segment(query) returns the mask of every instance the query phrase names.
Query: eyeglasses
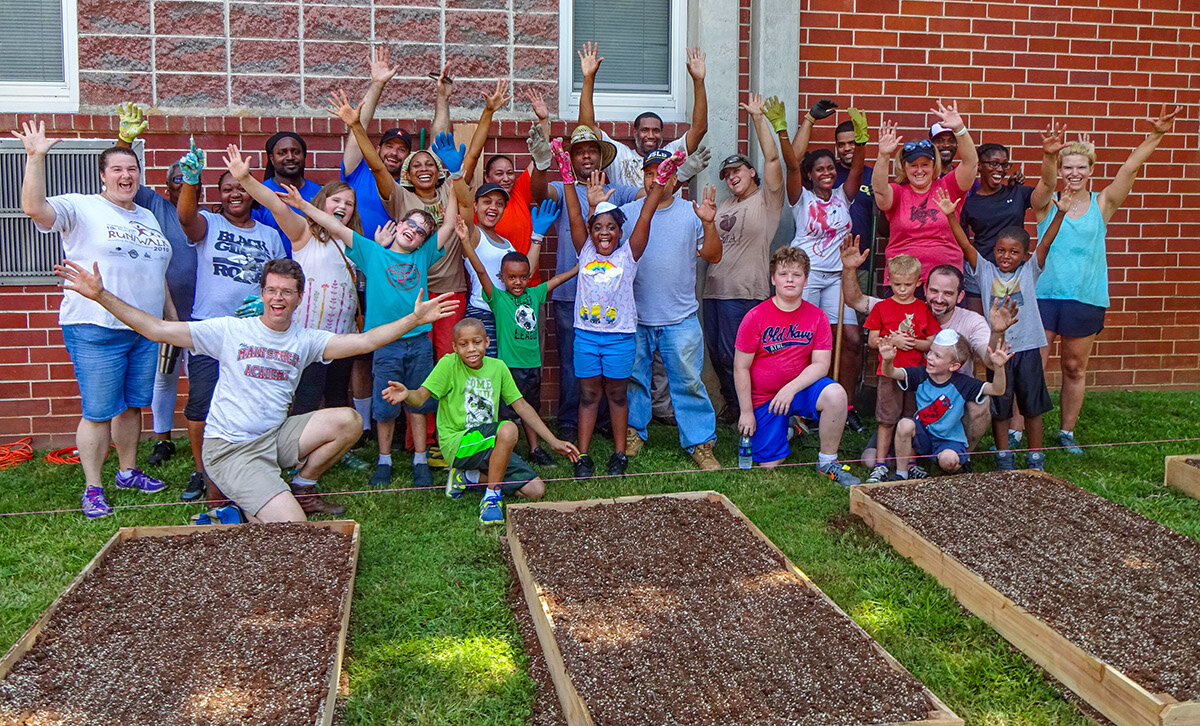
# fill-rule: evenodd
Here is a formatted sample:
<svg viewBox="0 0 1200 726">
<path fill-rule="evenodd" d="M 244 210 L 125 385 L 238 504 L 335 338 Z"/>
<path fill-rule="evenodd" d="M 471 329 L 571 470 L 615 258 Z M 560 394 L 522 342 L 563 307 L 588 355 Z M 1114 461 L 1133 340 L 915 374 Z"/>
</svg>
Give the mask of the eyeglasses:
<svg viewBox="0 0 1200 726">
<path fill-rule="evenodd" d="M 903 152 L 906 154 L 919 149 L 932 149 L 933 145 L 931 141 L 927 139 L 923 139 L 919 141 L 907 142 L 903 145 Z"/>
<path fill-rule="evenodd" d="M 1006 161 L 986 160 L 979 161 L 980 165 L 994 167 L 1002 169 L 1008 169 L 1010 166 L 1010 162 Z"/>
<path fill-rule="evenodd" d="M 428 239 L 431 233 L 409 217 L 401 221 L 406 226 L 418 232 L 422 237 L 422 239 Z"/>
<path fill-rule="evenodd" d="M 289 298 L 300 295 L 299 290 L 293 289 L 284 289 L 271 287 L 263 288 L 263 297 L 269 297 L 280 296 Z"/>
</svg>

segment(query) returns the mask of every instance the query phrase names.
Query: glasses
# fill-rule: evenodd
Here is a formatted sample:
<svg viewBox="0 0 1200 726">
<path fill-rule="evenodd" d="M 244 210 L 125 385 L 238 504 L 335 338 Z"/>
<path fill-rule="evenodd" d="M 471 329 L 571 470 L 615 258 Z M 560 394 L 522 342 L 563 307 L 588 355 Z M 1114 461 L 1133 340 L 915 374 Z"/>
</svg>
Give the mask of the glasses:
<svg viewBox="0 0 1200 726">
<path fill-rule="evenodd" d="M 1006 161 L 988 160 L 984 160 L 979 162 L 982 166 L 988 166 L 1003 169 L 1008 169 L 1010 166 L 1010 162 Z"/>
<path fill-rule="evenodd" d="M 406 218 L 401 223 L 417 232 L 422 236 L 422 239 L 428 239 L 431 233 L 416 222 L 410 218 Z"/>
<path fill-rule="evenodd" d="M 298 289 L 284 289 L 271 287 L 263 288 L 263 297 L 269 297 L 280 296 L 288 298 L 297 296 L 300 294 Z"/>
<path fill-rule="evenodd" d="M 933 147 L 932 142 L 927 139 L 921 139 L 923 140 L 912 142 L 906 142 L 903 146 L 903 152 L 908 153 L 920 149 L 932 149 Z"/>
</svg>

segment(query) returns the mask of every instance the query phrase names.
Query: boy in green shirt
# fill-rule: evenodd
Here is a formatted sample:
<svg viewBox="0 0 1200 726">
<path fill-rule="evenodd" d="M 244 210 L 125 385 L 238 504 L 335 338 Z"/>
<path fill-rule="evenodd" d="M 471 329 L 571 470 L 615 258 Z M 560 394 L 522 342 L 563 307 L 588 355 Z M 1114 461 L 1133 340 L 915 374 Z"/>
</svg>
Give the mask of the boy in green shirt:
<svg viewBox="0 0 1200 726">
<path fill-rule="evenodd" d="M 401 382 L 389 381 L 381 396 L 391 403 L 421 406 L 432 396 L 438 399 L 437 420 L 438 440 L 444 455 L 452 464 L 446 487 L 447 496 L 458 499 L 465 491 L 470 471 L 486 472 L 487 489 L 480 506 L 480 521 L 486 524 L 501 524 L 504 519 L 501 503 L 502 496 L 517 494 L 532 499 L 539 499 L 545 491 L 545 483 L 513 449 L 518 438 L 517 425 L 499 419 L 499 403 L 506 402 L 554 450 L 574 461 L 580 456 L 574 444 L 559 440 L 552 434 L 530 404 L 523 399 L 508 368 L 502 361 L 484 356 L 489 341 L 481 320 L 466 317 L 454 327 L 454 353 L 443 357 L 418 389 L 409 391 Z"/>
</svg>

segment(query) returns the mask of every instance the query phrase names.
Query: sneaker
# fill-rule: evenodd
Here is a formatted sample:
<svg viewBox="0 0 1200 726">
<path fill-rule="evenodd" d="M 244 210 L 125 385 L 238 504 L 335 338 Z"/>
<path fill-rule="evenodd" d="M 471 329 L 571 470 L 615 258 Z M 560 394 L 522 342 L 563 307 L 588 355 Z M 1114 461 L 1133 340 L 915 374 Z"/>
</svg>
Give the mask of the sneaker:
<svg viewBox="0 0 1200 726">
<path fill-rule="evenodd" d="M 645 442 L 633 427 L 627 427 L 626 434 L 626 449 L 625 453 L 628 458 L 634 458 L 644 446 Z"/>
<path fill-rule="evenodd" d="M 973 473 L 973 465 L 971 459 L 968 458 L 965 462 L 961 463 L 959 470 L 955 473 L 966 474 Z"/>
<path fill-rule="evenodd" d="M 115 477 L 115 483 L 118 488 L 125 489 L 136 489 L 145 493 L 153 493 L 158 492 L 165 488 L 166 484 L 160 480 L 148 476 L 139 469 L 135 467 L 127 473 L 118 471 Z"/>
<path fill-rule="evenodd" d="M 370 471 L 372 468 L 368 461 L 363 460 L 351 452 L 347 452 L 342 458 L 341 463 L 352 470 L 362 472 Z"/>
<path fill-rule="evenodd" d="M 888 467 L 883 464 L 876 464 L 873 468 L 866 481 L 868 483 L 879 483 L 887 480 L 889 472 Z"/>
<path fill-rule="evenodd" d="M 614 452 L 608 461 L 607 470 L 607 474 L 611 476 L 623 476 L 626 472 L 628 464 L 628 459 L 625 454 Z"/>
<path fill-rule="evenodd" d="M 721 465 L 715 457 L 713 453 L 713 444 L 710 442 L 697 445 L 691 453 L 692 460 L 698 465 L 700 470 L 717 470 L 721 469 Z"/>
<path fill-rule="evenodd" d="M 801 438 L 811 433 L 811 431 L 804 420 L 798 416 L 790 416 L 788 426 L 788 440 L 790 441 L 794 438 Z"/>
<path fill-rule="evenodd" d="M 845 427 L 856 433 L 865 433 L 865 428 L 857 411 L 855 408 L 850 408 L 847 413 L 847 417 Z"/>
<path fill-rule="evenodd" d="M 81 499 L 82 510 L 88 519 L 93 519 L 103 517 L 112 514 L 114 510 L 106 501 L 102 487 L 87 487 Z"/>
<path fill-rule="evenodd" d="M 195 470 L 190 477 L 187 486 L 180 496 L 180 501 L 194 501 L 200 499 L 205 495 L 207 487 L 207 483 L 205 475 Z"/>
<path fill-rule="evenodd" d="M 173 441 L 167 440 L 160 440 L 154 444 L 152 452 L 147 460 L 147 466 L 158 466 L 164 463 L 174 455 L 177 451 L 176 446 Z"/>
<path fill-rule="evenodd" d="M 391 482 L 392 468 L 391 464 L 384 464 L 380 463 L 376 467 L 374 472 L 369 481 L 369 485 L 377 488 L 386 486 Z"/>
<path fill-rule="evenodd" d="M 909 480 L 915 480 L 928 478 L 928 472 L 922 467 L 912 463 L 907 470 Z"/>
<path fill-rule="evenodd" d="M 1023 436 L 1023 432 L 1010 429 L 1008 432 L 1008 444 L 1007 448 L 1011 450 L 1021 448 L 1021 443 Z"/>
<path fill-rule="evenodd" d="M 578 479 L 589 478 L 593 476 L 595 472 L 594 462 L 588 454 L 582 454 L 574 464 L 574 477 Z"/>
<path fill-rule="evenodd" d="M 440 447 L 436 444 L 432 444 L 428 447 L 427 454 L 427 462 L 430 467 L 441 468 L 446 468 L 448 465 L 444 458 Z"/>
<path fill-rule="evenodd" d="M 462 497 L 469 483 L 463 471 L 455 468 L 450 468 L 447 478 L 445 489 L 445 494 L 448 498 L 457 499 Z"/>
<path fill-rule="evenodd" d="M 535 447 L 529 451 L 529 457 L 531 462 L 540 466 L 552 466 L 557 463 L 548 452 L 540 447 Z"/>
<path fill-rule="evenodd" d="M 1060 431 L 1059 438 L 1060 446 L 1064 447 L 1067 453 L 1078 455 L 1083 453 L 1083 450 L 1077 444 L 1073 432 Z"/>
<path fill-rule="evenodd" d="M 1015 469 L 1015 456 L 1012 451 L 1006 450 L 1004 451 L 997 451 L 995 455 L 996 471 L 1011 471 Z"/>
<path fill-rule="evenodd" d="M 412 468 L 413 486 L 418 487 L 427 487 L 432 486 L 432 475 L 430 467 L 428 463 L 415 463 Z"/>
<path fill-rule="evenodd" d="M 480 509 L 479 520 L 483 525 L 504 524 L 504 514 L 501 502 L 503 502 L 499 496 L 489 497 L 485 495 L 484 499 L 480 502 Z"/>
<path fill-rule="evenodd" d="M 357 450 L 363 448 L 372 442 L 376 440 L 376 436 L 371 429 L 364 429 L 359 439 L 352 445 L 351 450 Z"/>
<path fill-rule="evenodd" d="M 234 524 L 239 524 L 247 522 L 244 515 L 240 509 L 235 505 L 230 504 L 212 509 L 208 511 L 195 514 L 190 517 L 192 524 L 199 525 Z"/>
<path fill-rule="evenodd" d="M 840 485 L 847 488 L 861 483 L 860 479 L 849 472 L 849 467 L 835 461 L 828 464 L 822 465 L 818 465 L 818 471 Z"/>
<path fill-rule="evenodd" d="M 1027 453 L 1026 458 L 1026 468 L 1029 469 L 1039 471 L 1044 471 L 1044 460 L 1045 456 L 1044 452 L 1038 451 L 1032 451 Z"/>
</svg>

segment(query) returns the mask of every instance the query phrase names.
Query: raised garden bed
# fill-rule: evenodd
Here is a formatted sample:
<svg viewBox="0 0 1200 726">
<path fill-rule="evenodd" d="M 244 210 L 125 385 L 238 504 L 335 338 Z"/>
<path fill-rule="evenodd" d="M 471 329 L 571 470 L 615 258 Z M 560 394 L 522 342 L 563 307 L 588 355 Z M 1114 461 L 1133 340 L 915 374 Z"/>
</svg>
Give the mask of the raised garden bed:
<svg viewBox="0 0 1200 726">
<path fill-rule="evenodd" d="M 508 507 L 508 544 L 567 723 L 636 726 L 640 724 L 922 724 L 944 726 L 964 723 L 850 619 L 723 496 L 713 491 L 658 496 L 515 505 Z"/>
<path fill-rule="evenodd" d="M 1190 455 L 1167 456 L 1165 460 L 1164 471 L 1164 483 L 1181 491 L 1195 498 L 1200 499 L 1200 454 Z"/>
<path fill-rule="evenodd" d="M 351 520 L 298 524 L 121 528 L 0 661 L 0 724 L 144 725 L 331 724 L 348 622 L 359 543 L 358 525 Z"/>
<path fill-rule="evenodd" d="M 1068 482 L 1032 472 L 959 475 L 915 482 L 862 485 L 851 490 L 851 511 L 955 594 L 959 601 L 1081 698 L 1119 726 L 1195 726 L 1200 719 L 1200 543 Z"/>
</svg>

